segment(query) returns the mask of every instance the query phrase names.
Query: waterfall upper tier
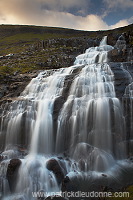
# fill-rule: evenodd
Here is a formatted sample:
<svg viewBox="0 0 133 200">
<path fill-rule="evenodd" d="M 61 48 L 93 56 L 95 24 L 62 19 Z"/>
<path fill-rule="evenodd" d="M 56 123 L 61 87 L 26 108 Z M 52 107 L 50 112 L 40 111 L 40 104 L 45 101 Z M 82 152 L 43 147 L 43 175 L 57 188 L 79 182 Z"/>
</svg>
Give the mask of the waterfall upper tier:
<svg viewBox="0 0 133 200">
<path fill-rule="evenodd" d="M 78 56 L 77 56 L 74 64 L 81 64 L 85 65 L 88 64 L 88 65 L 96 63 L 103 63 L 108 61 L 107 58 L 107 52 L 112 51 L 110 50 L 115 49 L 112 46 L 105 44 L 105 41 L 101 43 L 99 47 L 92 47 L 88 49 L 87 49 L 85 53 Z"/>
</svg>

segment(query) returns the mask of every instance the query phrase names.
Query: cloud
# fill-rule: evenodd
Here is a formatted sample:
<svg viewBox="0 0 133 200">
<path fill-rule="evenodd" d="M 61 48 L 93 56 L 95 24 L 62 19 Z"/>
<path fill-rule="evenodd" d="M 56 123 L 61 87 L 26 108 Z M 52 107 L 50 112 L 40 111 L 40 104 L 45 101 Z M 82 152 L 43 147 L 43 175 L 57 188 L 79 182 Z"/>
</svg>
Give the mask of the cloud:
<svg viewBox="0 0 133 200">
<path fill-rule="evenodd" d="M 1 0 L 0 3 L 0 12 L 2 13 L 6 20 L 4 23 L 21 24 L 31 24 L 49 26 L 54 26 L 70 28 L 78 29 L 93 30 L 101 29 L 106 28 L 106 23 L 103 22 L 98 16 L 92 15 L 84 16 L 86 17 L 80 16 L 75 16 L 75 15 L 65 11 L 63 10 L 70 8 L 75 8 L 75 7 L 79 9 L 78 12 L 84 12 L 83 9 L 83 4 L 85 7 L 86 3 L 86 0 L 66 0 L 47 0 L 15 0 Z M 1 20 L 1 23 L 3 23 L 3 20 Z"/>
<path fill-rule="evenodd" d="M 133 8 L 133 0 L 103 0 L 103 2 L 106 8 L 103 14 L 103 17 L 107 16 L 110 12 L 113 12 L 118 10 L 118 12 L 121 12 L 125 10 Z"/>
<path fill-rule="evenodd" d="M 132 17 L 128 19 L 121 20 L 115 24 L 110 26 L 108 26 L 112 29 L 118 28 L 121 27 L 126 26 L 133 23 L 133 17 Z"/>
<path fill-rule="evenodd" d="M 113 16 L 113 12 L 118 12 L 119 14 L 119 11 L 121 15 L 122 12 L 129 10 L 127 9 L 133 9 L 133 0 L 102 0 L 103 6 L 104 4 L 104 9 L 102 9 L 102 13 L 101 15 L 102 19 L 103 19 L 109 15 L 111 13 Z"/>
<path fill-rule="evenodd" d="M 60 11 L 67 11 L 65 10 L 72 8 L 70 9 L 75 8 L 81 9 L 81 7 L 84 8 L 82 7 L 86 7 L 87 3 L 87 1 L 85 0 L 80 1 L 82 0 L 38 0 L 38 2 L 42 4 L 42 7 L 43 5 L 45 9 L 45 6 L 48 10 L 48 8 L 54 10 L 52 9 Z"/>
<path fill-rule="evenodd" d="M 103 2 L 107 5 L 108 9 L 115 9 L 119 8 L 120 9 L 124 9 L 133 8 L 133 1 L 131 0 L 103 0 Z"/>
<path fill-rule="evenodd" d="M 61 12 L 50 10 L 46 10 L 42 9 L 40 2 L 40 0 L 36 1 L 32 0 L 27 1 L 29 3 L 25 4 L 26 0 L 10 0 L 10 2 L 7 7 L 6 5 L 7 0 L 2 0 L 2 3 L 0 3 L 1 7 L 2 5 L 3 14 L 6 18 L 6 22 L 4 23 L 21 24 L 32 24 L 48 26 L 61 27 L 71 28 L 83 30 L 94 30 L 105 29 L 109 27 L 107 25 L 99 16 L 95 15 L 89 15 L 84 17 L 82 16 L 76 16 L 70 13 L 66 12 Z"/>
<path fill-rule="evenodd" d="M 66 0 L 47 0 L 0 0 L 0 12 L 1 14 L 0 19 L 0 23 L 11 24 L 18 24 L 37 25 L 59 27 L 61 27 L 70 28 L 82 30 L 102 30 L 114 28 L 121 26 L 128 25 L 131 21 L 126 20 L 122 20 L 115 24 L 116 25 L 108 26 L 107 24 L 100 16 L 96 15 L 92 15 L 83 16 L 75 15 L 69 12 L 63 10 L 70 8 L 74 8 L 76 3 L 76 5 L 79 10 L 79 12 L 83 12 L 82 8 L 82 4 L 84 0 Z M 120 0 L 115 0 L 118 1 Z"/>
<path fill-rule="evenodd" d="M 128 20 L 124 19 L 126 20 L 121 20 L 115 24 L 110 26 L 111 29 L 115 29 L 116 28 L 125 26 L 129 25 L 129 24 Z"/>
<path fill-rule="evenodd" d="M 24 13 L 29 11 L 30 12 L 38 11 L 47 10 L 57 11 L 64 12 L 70 12 L 70 13 L 76 10 L 77 13 L 81 10 L 85 11 L 90 0 L 54 0 L 0 0 L 0 9 L 4 12 L 8 11 L 8 13 L 14 12 L 18 12 L 19 10 L 20 14 L 23 10 L 24 12 Z"/>
</svg>

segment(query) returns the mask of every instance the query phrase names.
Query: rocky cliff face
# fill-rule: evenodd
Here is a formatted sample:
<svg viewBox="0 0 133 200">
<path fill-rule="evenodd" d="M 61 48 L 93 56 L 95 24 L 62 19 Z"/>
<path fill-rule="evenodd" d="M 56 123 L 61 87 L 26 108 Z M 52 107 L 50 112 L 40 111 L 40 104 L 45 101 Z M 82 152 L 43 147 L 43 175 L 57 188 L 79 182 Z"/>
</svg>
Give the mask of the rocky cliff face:
<svg viewBox="0 0 133 200">
<path fill-rule="evenodd" d="M 131 39 L 131 35 L 126 34 L 128 33 L 123 33 L 117 40 L 113 50 L 109 52 L 110 65 L 112 70 L 114 74 L 115 88 L 117 98 L 119 98 L 121 102 L 125 119 L 126 129 L 126 140 L 129 141 L 129 137 L 130 139 L 132 138 L 133 126 L 133 114 L 132 116 L 133 110 L 133 102 L 132 98 L 133 96 L 132 91 L 133 91 L 132 87 L 133 81 L 133 49 L 129 42 Z M 131 156 L 133 151 L 132 143 L 130 142 L 128 142 L 127 146 L 127 152 L 129 152 L 129 156 Z M 127 91 L 128 89 L 128 93 Z"/>
</svg>

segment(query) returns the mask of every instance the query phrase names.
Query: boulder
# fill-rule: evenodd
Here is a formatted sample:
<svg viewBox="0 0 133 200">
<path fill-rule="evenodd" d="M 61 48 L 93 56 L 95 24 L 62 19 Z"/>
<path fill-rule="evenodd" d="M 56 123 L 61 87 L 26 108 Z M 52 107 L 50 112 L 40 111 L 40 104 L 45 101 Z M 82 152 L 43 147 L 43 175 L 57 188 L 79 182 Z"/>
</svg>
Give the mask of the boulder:
<svg viewBox="0 0 133 200">
<path fill-rule="evenodd" d="M 17 159 L 12 159 L 12 161 L 11 159 L 7 169 L 7 173 L 6 176 L 8 180 L 9 184 L 9 185 L 11 192 L 13 192 L 15 187 L 18 173 L 19 168 L 21 164 L 21 160 Z"/>
<path fill-rule="evenodd" d="M 53 172 L 55 175 L 58 183 L 60 184 L 64 178 L 64 176 L 63 169 L 59 163 L 56 159 L 50 159 L 46 164 L 47 169 Z"/>
<path fill-rule="evenodd" d="M 69 200 L 82 200 L 80 199 L 89 200 L 94 200 L 92 199 L 98 200 L 99 198 L 90 197 L 90 198 L 83 196 L 85 197 L 80 196 L 80 195 L 82 192 L 87 194 L 90 193 L 97 192 L 101 192 L 103 191 L 102 188 L 109 187 L 110 187 L 110 183 L 108 183 L 109 181 L 108 176 L 106 174 L 102 174 L 98 177 L 99 176 L 95 177 L 92 178 L 90 174 L 84 176 L 84 174 L 79 174 L 75 172 L 76 173 L 71 173 L 66 176 L 63 181 L 61 190 L 63 191 L 61 192 L 68 194 L 73 194 L 67 197 L 69 197 Z"/>
</svg>

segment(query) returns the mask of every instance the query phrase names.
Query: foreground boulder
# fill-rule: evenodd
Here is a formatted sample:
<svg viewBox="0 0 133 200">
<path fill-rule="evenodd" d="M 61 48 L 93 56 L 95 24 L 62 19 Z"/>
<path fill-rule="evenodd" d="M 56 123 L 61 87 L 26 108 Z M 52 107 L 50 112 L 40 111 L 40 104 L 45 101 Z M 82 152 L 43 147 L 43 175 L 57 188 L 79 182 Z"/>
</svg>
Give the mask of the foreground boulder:
<svg viewBox="0 0 133 200">
<path fill-rule="evenodd" d="M 13 192 L 16 184 L 18 172 L 19 168 L 21 164 L 21 161 L 18 159 L 12 159 L 12 161 L 11 159 L 7 169 L 7 174 L 6 174 L 9 184 L 9 185 L 11 192 Z"/>
<path fill-rule="evenodd" d="M 51 159 L 47 162 L 46 166 L 48 170 L 52 171 L 55 175 L 58 183 L 60 184 L 64 178 L 64 171 L 63 173 L 64 170 L 63 169 L 56 159 Z"/>
</svg>

